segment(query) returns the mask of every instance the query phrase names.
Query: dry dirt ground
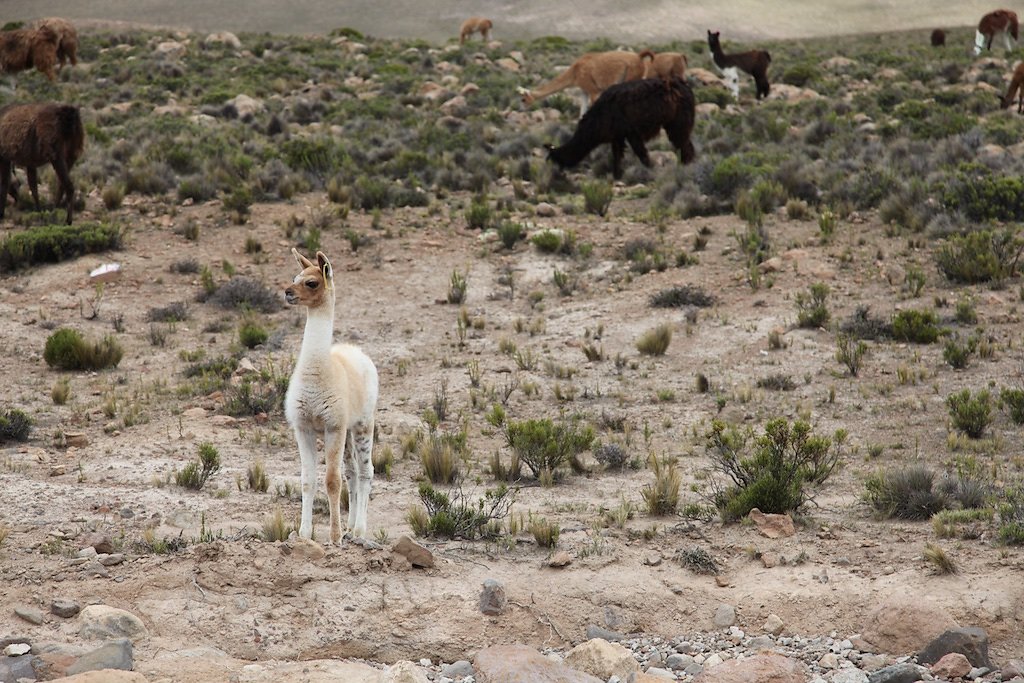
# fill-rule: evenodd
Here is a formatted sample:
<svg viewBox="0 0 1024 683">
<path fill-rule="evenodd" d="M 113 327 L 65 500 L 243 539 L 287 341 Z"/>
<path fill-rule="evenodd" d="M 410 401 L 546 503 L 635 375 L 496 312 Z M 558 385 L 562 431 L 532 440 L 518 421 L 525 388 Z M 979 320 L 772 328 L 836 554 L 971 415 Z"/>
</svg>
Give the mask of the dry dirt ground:
<svg viewBox="0 0 1024 683">
<path fill-rule="evenodd" d="M 389 552 L 342 545 L 315 562 L 285 555 L 281 546 L 252 537 L 276 507 L 295 520 L 300 504 L 273 491 L 299 479 L 297 451 L 280 411 L 265 421 L 223 419 L 216 396 L 180 397 L 184 352 L 205 349 L 209 359 L 236 346 L 238 315 L 196 301 L 199 277 L 170 272 L 172 262 L 194 257 L 224 282 L 223 262 L 276 288 L 296 272 L 283 227 L 295 216 L 307 220 L 328 206 L 323 194 L 306 194 L 287 204 L 256 205 L 247 224 L 233 225 L 217 203 L 166 209 L 128 200 L 114 217 L 129 229 L 124 250 L 33 268 L 0 277 L 0 381 L 6 406 L 21 407 L 37 421 L 30 442 L 0 449 L 0 520 L 11 532 L 0 548 L 0 633 L 26 633 L 36 640 L 76 641 L 76 623 L 50 616 L 38 627 L 14 617 L 14 605 L 35 605 L 45 612 L 55 597 L 104 603 L 138 613 L 151 635 L 135 645 L 136 669 L 154 680 L 221 680 L 251 660 L 363 657 L 387 663 L 402 658 L 464 659 L 488 644 L 520 641 L 547 647 L 579 642 L 588 624 L 669 636 L 708 630 L 719 603 L 736 605 L 739 625 L 756 633 L 770 612 L 783 617 L 787 633 L 855 635 L 874 606 L 903 596 L 939 604 L 961 623 L 987 629 L 996 662 L 1024 651 L 1024 551 L 981 541 L 938 541 L 927 522 L 875 521 L 861 500 L 864 476 L 878 468 L 921 461 L 943 470 L 952 462 L 945 397 L 953 390 L 1019 383 L 1021 360 L 1019 289 L 950 288 L 933 267 L 934 242 L 890 235 L 872 214 L 841 221 L 834 238 L 823 245 L 816 222 L 769 215 L 767 227 L 783 266 L 752 289 L 733 233 L 744 226 L 735 216 L 647 223 L 649 203 L 640 188 L 619 187 L 608 216 L 521 217 L 533 226 L 572 230 L 594 249 L 589 259 L 544 255 L 523 241 L 511 253 L 467 227 L 459 196 L 435 208 L 385 212 L 375 230 L 368 215 L 353 211 L 344 224 L 373 240 L 353 254 L 340 228 L 323 233 L 322 246 L 335 265 L 338 288 L 336 339 L 359 342 L 378 363 L 381 380 L 378 449 L 392 447 L 397 458 L 390 480 L 375 481 L 369 528 L 393 541 L 410 530 L 404 515 L 416 503 L 420 464 L 402 456 L 401 437 L 424 426 L 420 417 L 447 381 L 450 429 L 466 418 L 473 457 L 466 486 L 476 492 L 492 482 L 485 465 L 496 449 L 508 456 L 501 437 L 471 405 L 469 363 L 480 363 L 482 392 L 520 380 L 506 407 L 511 420 L 581 414 L 598 425 L 604 416 L 627 424 L 632 457 L 675 456 L 683 472 L 684 502 L 700 502 L 709 463 L 701 438 L 715 416 L 760 428 L 771 416 L 809 417 L 819 434 L 843 427 L 851 433 L 843 467 L 824 488 L 791 538 L 771 542 L 747 524 L 696 523 L 644 513 L 640 490 L 654 478 L 649 468 L 612 473 L 595 470 L 548 488 L 525 486 L 513 508 L 557 521 L 572 564 L 556 570 L 526 532 L 510 550 L 481 542 L 429 542 L 437 567 L 420 571 Z M 860 377 L 850 379 L 836 360 L 833 332 L 795 328 L 795 294 L 820 281 L 828 283 L 833 320 L 844 320 L 863 304 L 884 318 L 900 307 L 930 308 L 938 296 L 951 303 L 969 292 L 996 353 L 961 372 L 944 364 L 940 345 L 872 344 Z M 94 339 L 111 332 L 113 318 L 123 315 L 125 356 L 117 370 L 70 375 L 71 400 L 59 407 L 49 397 L 58 374 L 41 358 L 46 339 L 56 326 L 71 325 Z M 697 266 L 631 275 L 621 253 L 626 240 L 642 238 L 687 251 L 701 227 L 711 231 Z M 79 533 L 108 532 L 129 556 L 105 578 L 88 578 L 69 564 Z M 1021 476 L 1022 433 L 999 412 L 979 460 L 1001 480 Z M 254 366 L 288 372 L 300 346 L 303 315 L 284 308 L 267 319 L 284 340 L 280 349 L 248 352 Z M 203 440 L 219 448 L 224 467 L 201 492 L 157 484 L 194 457 Z M 683 311 L 650 307 L 651 294 L 682 283 L 701 287 L 718 301 L 688 322 Z M 171 329 L 165 346 L 153 346 L 147 311 L 175 301 L 189 302 L 191 318 Z M 196 539 L 204 528 L 220 538 L 170 555 L 139 553 L 137 544 L 149 526 L 158 538 Z M 444 303 L 453 270 L 467 274 L 467 313 L 480 323 L 459 343 L 458 307 Z M 501 617 L 484 617 L 477 608 L 480 586 L 487 577 L 504 582 L 512 608 Z M 690 572 L 675 560 L 678 550 L 705 547 L 721 565 L 723 581 Z M 121 263 L 124 277 L 104 287 L 98 318 L 85 320 L 96 292 L 88 271 L 105 261 Z M 665 356 L 644 357 L 634 348 L 638 336 L 661 322 L 675 331 Z M 959 563 L 959 575 L 937 575 L 921 556 L 926 541 L 938 542 Z M 256 459 L 264 461 L 271 478 L 269 494 L 238 489 L 236 481 Z M 915 263 L 928 275 L 920 297 L 912 299 L 892 274 Z M 624 529 L 600 527 L 600 514 L 625 500 L 637 509 Z M 503 339 L 534 355 L 536 369 L 523 370 L 498 348 Z M 755 387 L 758 379 L 776 373 L 791 375 L 797 387 L 784 393 Z M 551 281 L 555 268 L 578 279 L 576 292 L 563 297 Z M 599 331 L 605 360 L 587 362 L 580 346 Z M 87 446 L 60 446 L 54 435 L 84 433 Z M 201 226 L 198 241 L 187 241 L 179 231 L 190 220 Z M 769 350 L 770 331 L 782 330 L 785 349 Z M 898 383 L 901 364 L 921 379 L 912 385 Z M 697 393 L 696 373 L 707 375 L 713 391 Z M 250 236 L 264 245 L 256 258 L 244 251 Z M 145 423 L 123 426 L 134 404 Z M 755 552 L 776 556 L 779 564 L 768 569 Z M 316 533 L 323 542 L 327 516 L 317 515 Z M 227 315 L 226 332 L 203 332 Z M 558 366 L 576 371 L 569 379 L 551 376 Z M 101 205 L 89 196 L 83 221 Z M 521 386 L 533 382 L 540 390 L 528 397 Z M 501 279 L 511 269 L 515 292 Z M 103 414 L 114 395 L 115 417 Z"/>
</svg>

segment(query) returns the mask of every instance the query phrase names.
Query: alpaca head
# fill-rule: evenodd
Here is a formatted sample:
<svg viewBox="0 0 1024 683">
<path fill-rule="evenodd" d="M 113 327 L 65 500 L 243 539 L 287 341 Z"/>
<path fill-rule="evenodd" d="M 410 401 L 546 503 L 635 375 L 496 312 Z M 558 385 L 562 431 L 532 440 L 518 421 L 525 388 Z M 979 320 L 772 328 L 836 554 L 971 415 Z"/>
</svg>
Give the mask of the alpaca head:
<svg viewBox="0 0 1024 683">
<path fill-rule="evenodd" d="M 708 29 L 708 42 L 713 51 L 715 49 L 720 49 L 720 32 L 713 32 Z"/>
<path fill-rule="evenodd" d="M 306 258 L 293 248 L 292 253 L 302 270 L 284 290 L 285 298 L 289 305 L 302 305 L 312 309 L 333 301 L 334 292 L 333 279 L 333 269 L 327 257 L 321 252 L 317 251 L 315 263 Z"/>
</svg>

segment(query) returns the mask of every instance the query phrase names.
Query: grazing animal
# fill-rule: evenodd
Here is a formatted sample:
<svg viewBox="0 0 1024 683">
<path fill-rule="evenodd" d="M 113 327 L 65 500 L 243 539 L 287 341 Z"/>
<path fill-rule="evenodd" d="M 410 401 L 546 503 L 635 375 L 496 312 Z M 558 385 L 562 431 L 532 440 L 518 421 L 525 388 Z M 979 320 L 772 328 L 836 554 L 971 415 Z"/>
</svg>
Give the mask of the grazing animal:
<svg viewBox="0 0 1024 683">
<path fill-rule="evenodd" d="M 489 39 L 489 33 L 493 27 L 492 20 L 482 17 L 470 17 L 463 22 L 460 29 L 460 44 L 462 44 L 474 33 L 479 32 L 485 42 Z"/>
<path fill-rule="evenodd" d="M 640 54 L 644 61 L 644 71 L 641 78 L 659 77 L 664 79 L 683 78 L 688 64 L 686 56 L 680 53 L 672 52 L 664 52 L 655 54 L 649 51 L 645 51 Z"/>
<path fill-rule="evenodd" d="M 0 108 L 0 220 L 4 215 L 6 196 L 11 190 L 11 178 L 14 165 L 25 167 L 31 192 L 37 211 L 39 207 L 37 167 L 50 163 L 59 179 L 59 189 L 56 203 L 66 206 L 66 224 L 72 224 L 74 197 L 74 188 L 69 171 L 81 156 L 84 146 L 84 131 L 78 108 L 70 105 L 51 103 L 11 104 Z"/>
<path fill-rule="evenodd" d="M 945 31 L 941 29 L 934 29 L 931 34 L 930 39 L 931 45 L 935 47 L 945 46 L 946 36 Z"/>
<path fill-rule="evenodd" d="M 41 26 L 37 28 L 25 28 L 6 31 L 0 31 L 0 71 L 13 74 L 34 67 L 51 81 L 55 81 L 55 67 L 57 60 L 59 37 L 51 26 Z"/>
<path fill-rule="evenodd" d="M 77 30 L 68 20 L 58 17 L 50 17 L 37 20 L 34 24 L 35 29 L 46 26 L 52 29 L 57 36 L 58 40 L 56 56 L 61 68 L 68 62 L 73 66 L 78 64 L 77 54 L 79 42 Z"/>
<path fill-rule="evenodd" d="M 626 82 L 612 86 L 605 90 L 579 122 L 570 140 L 560 147 L 548 147 L 548 158 L 563 168 L 576 166 L 594 149 L 603 143 L 610 143 L 612 150 L 613 174 L 616 179 L 621 178 L 624 149 L 627 142 L 644 165 L 650 167 L 651 161 L 644 143 L 657 135 L 660 129 L 664 129 L 682 164 L 688 163 L 695 158 L 695 151 L 690 138 L 695 121 L 695 98 L 687 82 L 677 78 L 669 79 L 653 78 Z"/>
<path fill-rule="evenodd" d="M 1020 63 L 1015 69 L 1006 93 L 1004 96 L 1000 96 L 1000 102 L 1003 108 L 1009 108 L 1013 103 L 1016 96 L 1018 99 L 1017 113 L 1024 113 L 1024 81 L 1024 63 Z"/>
<path fill-rule="evenodd" d="M 603 91 L 612 85 L 641 78 L 644 72 L 644 62 L 642 56 L 636 53 L 624 51 L 610 51 L 597 53 L 588 53 L 581 56 L 561 74 L 550 81 L 533 90 L 519 88 L 523 104 L 527 106 L 538 100 L 570 87 L 580 88 L 586 96 L 581 101 L 581 118 L 589 105 L 593 105 Z"/>
<path fill-rule="evenodd" d="M 735 54 L 725 54 L 722 50 L 720 43 L 720 33 L 708 30 L 708 41 L 715 65 L 729 78 L 729 86 L 733 93 L 735 99 L 739 99 L 739 79 L 737 70 L 741 70 L 749 74 L 754 78 L 756 87 L 756 98 L 761 99 L 769 94 L 770 86 L 767 76 L 767 70 L 771 61 L 770 54 L 766 51 L 757 49 Z"/>
<path fill-rule="evenodd" d="M 340 497 L 342 482 L 341 460 L 344 456 L 349 508 L 347 527 L 355 537 L 365 537 L 367 526 L 367 510 L 373 475 L 372 451 L 374 431 L 374 416 L 378 395 L 378 373 L 372 360 L 358 347 L 346 344 L 332 344 L 336 291 L 331 264 L 322 252 L 317 252 L 315 264 L 293 248 L 292 253 L 300 267 L 300 272 L 284 290 L 287 304 L 305 306 L 307 317 L 300 353 L 288 387 L 285 403 L 286 417 L 295 434 L 301 461 L 301 516 L 299 536 L 306 539 L 312 538 L 312 510 L 317 481 L 317 438 L 322 436 L 326 462 L 326 485 L 330 517 L 330 541 L 338 544 L 342 536 L 340 517 Z"/>
<path fill-rule="evenodd" d="M 983 49 L 991 50 L 992 43 L 996 35 L 1002 34 L 1006 51 L 1012 51 L 1011 36 L 1014 41 L 1018 40 L 1018 18 L 1015 12 L 1005 9 L 998 9 L 984 15 L 978 25 L 974 49 L 974 54 L 979 56 Z"/>
</svg>

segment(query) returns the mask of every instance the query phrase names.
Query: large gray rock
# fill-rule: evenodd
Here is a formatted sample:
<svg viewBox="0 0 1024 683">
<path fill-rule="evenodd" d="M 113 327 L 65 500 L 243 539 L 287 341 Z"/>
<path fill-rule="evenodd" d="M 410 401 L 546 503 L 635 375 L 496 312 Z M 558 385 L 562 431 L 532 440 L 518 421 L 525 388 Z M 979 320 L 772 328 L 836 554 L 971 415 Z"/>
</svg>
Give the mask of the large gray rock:
<svg viewBox="0 0 1024 683">
<path fill-rule="evenodd" d="M 131 641 L 126 638 L 120 638 L 106 643 L 100 647 L 81 656 L 74 663 L 67 667 L 66 672 L 68 676 L 89 671 L 107 670 L 112 669 L 116 670 L 131 671 L 133 667 L 133 649 Z"/>
<path fill-rule="evenodd" d="M 7 683 L 8 681 L 12 683 L 21 679 L 27 679 L 32 680 L 36 679 L 36 671 L 33 663 L 38 663 L 38 658 L 31 656 L 6 657 L 0 657 L 0 682 Z"/>
<path fill-rule="evenodd" d="M 974 667 L 993 668 L 988 651 L 988 639 L 987 634 L 983 629 L 976 627 L 966 627 L 947 630 L 933 640 L 918 653 L 918 661 L 923 664 L 932 664 L 938 662 L 945 654 L 956 653 L 964 655 Z"/>
<path fill-rule="evenodd" d="M 101 639 L 127 638 L 133 640 L 148 637 L 148 631 L 140 618 L 127 611 L 105 605 L 91 605 L 84 608 L 80 613 L 79 618 L 81 622 L 79 633 L 82 638 Z"/>
<path fill-rule="evenodd" d="M 589 674 L 573 670 L 565 665 L 547 658 L 532 648 L 524 645 L 517 644 L 488 647 L 479 651 L 474 660 L 474 667 L 478 674 L 476 678 L 476 683 L 604 683 L 604 681 Z"/>
<path fill-rule="evenodd" d="M 901 663 L 885 667 L 874 672 L 868 676 L 869 683 L 914 683 L 920 680 L 925 671 L 922 667 L 909 663 Z"/>
<path fill-rule="evenodd" d="M 957 624 L 947 612 L 935 605 L 924 601 L 904 602 L 886 602 L 870 614 L 860 636 L 881 652 L 885 652 L 896 655 L 902 655 L 917 652 L 948 629 L 959 628 Z"/>
</svg>

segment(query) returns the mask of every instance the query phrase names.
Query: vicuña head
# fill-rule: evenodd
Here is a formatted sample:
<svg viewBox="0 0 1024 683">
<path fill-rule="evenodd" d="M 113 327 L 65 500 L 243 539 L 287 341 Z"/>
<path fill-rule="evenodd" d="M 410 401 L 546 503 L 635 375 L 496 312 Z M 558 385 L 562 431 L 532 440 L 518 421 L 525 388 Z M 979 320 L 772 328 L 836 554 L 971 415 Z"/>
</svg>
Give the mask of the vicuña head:
<svg viewBox="0 0 1024 683">
<path fill-rule="evenodd" d="M 329 300 L 333 302 L 334 293 L 333 282 L 333 271 L 330 263 L 326 256 L 320 250 L 316 254 L 316 263 L 309 260 L 293 248 L 292 253 L 302 270 L 293 280 L 293 283 L 285 288 L 285 299 L 289 305 L 302 305 L 308 308 L 316 308 L 321 306 Z"/>
<path fill-rule="evenodd" d="M 348 528 L 355 537 L 365 537 L 367 526 L 367 509 L 373 477 L 372 452 L 375 408 L 378 396 L 378 373 L 372 361 L 360 348 L 346 344 L 333 344 L 335 290 L 332 265 L 322 252 L 317 252 L 315 264 L 293 248 L 292 252 L 301 269 L 284 291 L 286 302 L 307 307 L 307 317 L 300 352 L 290 380 L 285 401 L 286 417 L 295 434 L 300 456 L 302 503 L 299 536 L 308 539 L 312 537 L 312 509 L 317 481 L 317 439 L 322 438 L 326 464 L 326 485 L 330 518 L 330 540 L 337 544 L 342 538 L 340 507 L 343 459 L 348 492 Z"/>
</svg>

